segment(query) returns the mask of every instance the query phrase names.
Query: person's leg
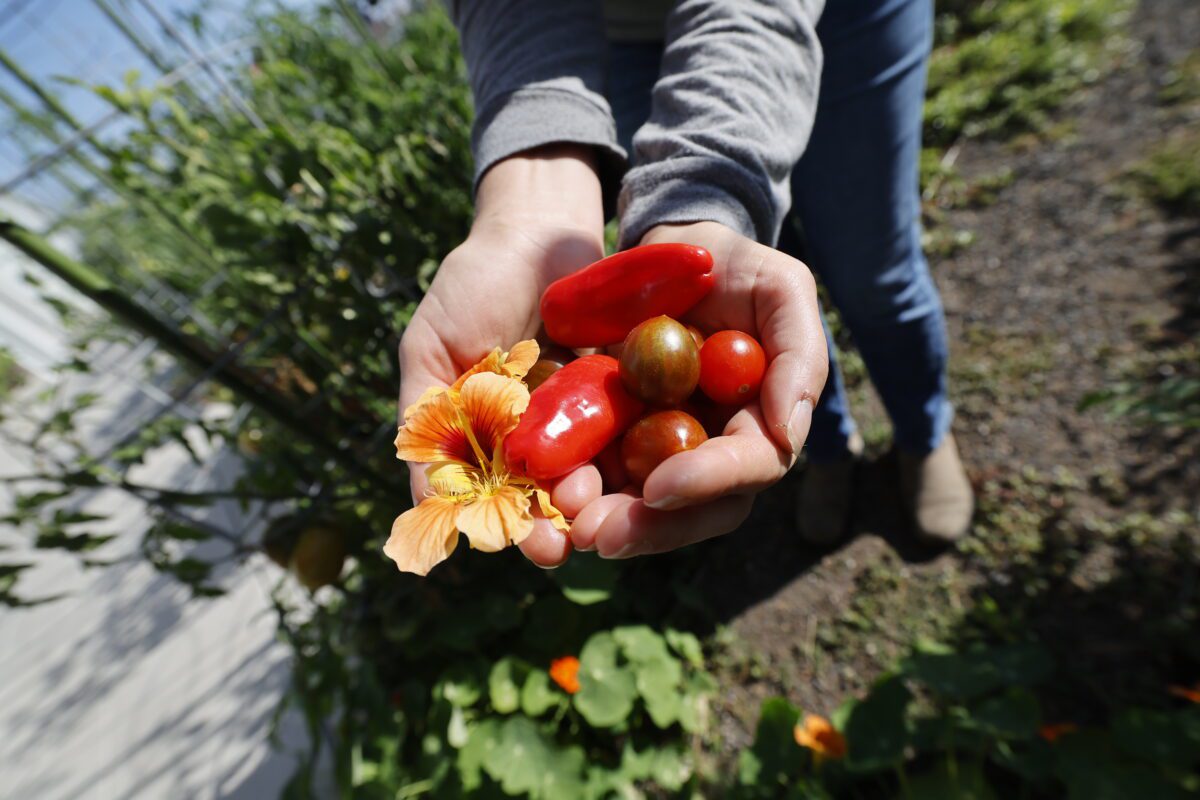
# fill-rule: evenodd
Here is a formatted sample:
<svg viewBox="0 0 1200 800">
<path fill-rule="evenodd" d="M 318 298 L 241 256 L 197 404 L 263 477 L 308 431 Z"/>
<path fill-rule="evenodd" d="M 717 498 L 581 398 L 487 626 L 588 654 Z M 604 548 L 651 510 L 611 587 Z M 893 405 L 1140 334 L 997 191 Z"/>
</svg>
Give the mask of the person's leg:
<svg viewBox="0 0 1200 800">
<path fill-rule="evenodd" d="M 947 344 L 941 303 L 920 246 L 918 175 L 926 62 L 931 40 L 932 8 L 929 0 L 847 0 L 830 5 L 818 29 L 825 55 L 821 97 L 809 146 L 792 175 L 794 209 L 803 229 L 806 255 L 849 329 L 894 424 L 897 447 L 919 453 L 933 450 L 947 431 L 952 414 L 946 393 Z"/>
<path fill-rule="evenodd" d="M 947 341 L 941 301 L 920 246 L 920 204 L 918 178 L 926 63 L 932 37 L 932 6 L 929 0 L 843 0 L 829 5 L 818 29 L 825 56 L 820 99 L 810 143 L 792 176 L 793 211 L 802 228 L 806 261 L 823 282 L 856 344 L 893 423 L 896 443 L 906 469 L 920 474 L 934 455 L 939 483 L 935 506 L 952 509 L 933 526 L 920 506 L 914 509 L 921 533 L 951 539 L 970 521 L 970 493 L 955 450 L 948 460 L 941 451 L 954 446 L 946 437 L 952 416 L 946 385 Z M 905 482 L 920 505 L 931 496 L 920 480 Z"/>
<path fill-rule="evenodd" d="M 857 440 L 857 429 L 850 410 L 843 379 L 833 343 L 832 334 L 822 309 L 822 323 L 828 347 L 829 370 L 826 384 L 814 409 L 808 437 L 805 443 L 805 455 L 808 463 L 839 465 L 846 460 L 855 448 L 854 444 Z M 793 227 L 794 220 L 790 219 L 785 223 L 778 245 L 779 250 L 807 262 L 802 241 Z"/>
</svg>

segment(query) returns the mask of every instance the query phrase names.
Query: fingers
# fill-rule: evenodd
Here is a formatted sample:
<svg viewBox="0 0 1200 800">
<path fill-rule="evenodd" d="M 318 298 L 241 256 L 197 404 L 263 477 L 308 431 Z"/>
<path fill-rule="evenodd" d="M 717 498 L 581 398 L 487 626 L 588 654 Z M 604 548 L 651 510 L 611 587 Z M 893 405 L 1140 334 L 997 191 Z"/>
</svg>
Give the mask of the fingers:
<svg viewBox="0 0 1200 800">
<path fill-rule="evenodd" d="M 733 531 L 748 517 L 753 504 L 753 495 L 727 495 L 709 503 L 674 511 L 660 511 L 647 507 L 642 500 L 625 495 L 623 501 L 613 503 L 595 533 L 594 544 L 602 558 L 619 559 L 666 552 Z"/>
<path fill-rule="evenodd" d="M 794 455 L 798 454 L 808 434 L 814 404 L 824 387 L 828 370 L 828 352 L 821 323 L 815 284 L 809 270 L 798 261 L 772 250 L 771 255 L 764 261 L 754 288 L 754 298 L 758 327 L 769 362 L 760 397 L 760 403 L 767 428 L 777 445 Z"/>
<path fill-rule="evenodd" d="M 565 562 L 571 551 L 571 543 L 567 534 L 557 529 L 547 520 L 535 514 L 533 531 L 518 547 L 530 561 L 543 568 L 554 568 Z"/>
<path fill-rule="evenodd" d="M 629 491 L 621 493 L 604 495 L 590 503 L 576 515 L 571 527 L 571 539 L 576 549 L 584 551 L 596 550 L 596 537 L 607 516 L 616 509 L 636 500 L 636 495 Z"/>
<path fill-rule="evenodd" d="M 556 481 L 551 490 L 551 503 L 568 519 L 576 517 L 587 505 L 602 495 L 602 482 L 599 470 L 593 465 L 588 463 Z"/>
<path fill-rule="evenodd" d="M 790 450 L 781 450 L 766 428 L 761 411 L 756 404 L 743 409 L 729 422 L 724 435 L 707 440 L 695 449 L 672 456 L 657 467 L 646 480 L 642 494 L 648 507 L 659 510 L 669 510 L 706 503 L 728 494 L 756 493 L 779 481 L 792 465 L 795 457 Z"/>
</svg>

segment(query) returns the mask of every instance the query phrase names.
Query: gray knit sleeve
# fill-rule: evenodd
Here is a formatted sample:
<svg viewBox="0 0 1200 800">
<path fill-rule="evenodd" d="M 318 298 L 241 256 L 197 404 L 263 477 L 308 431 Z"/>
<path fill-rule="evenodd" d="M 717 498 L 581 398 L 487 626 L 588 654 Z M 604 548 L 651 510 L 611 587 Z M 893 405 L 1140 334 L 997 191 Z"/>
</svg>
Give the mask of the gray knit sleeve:
<svg viewBox="0 0 1200 800">
<path fill-rule="evenodd" d="M 633 246 L 656 224 L 717 221 L 763 243 L 775 244 L 790 202 L 789 175 L 807 143 L 816 111 L 822 54 L 815 30 L 825 0 L 679 0 L 668 17 L 666 46 L 660 77 L 654 88 L 651 117 L 634 137 L 634 165 L 624 178 L 619 201 L 622 247 Z"/>
<path fill-rule="evenodd" d="M 615 124 L 603 91 L 606 50 L 602 9 L 598 0 L 454 0 L 448 5 L 459 34 L 468 69 L 476 112 L 472 135 L 476 185 L 486 170 L 501 159 L 530 148 L 562 141 L 595 146 L 600 151 L 602 171 L 608 175 L 604 185 L 613 185 L 624 165 L 626 153 L 617 143 Z"/>
</svg>

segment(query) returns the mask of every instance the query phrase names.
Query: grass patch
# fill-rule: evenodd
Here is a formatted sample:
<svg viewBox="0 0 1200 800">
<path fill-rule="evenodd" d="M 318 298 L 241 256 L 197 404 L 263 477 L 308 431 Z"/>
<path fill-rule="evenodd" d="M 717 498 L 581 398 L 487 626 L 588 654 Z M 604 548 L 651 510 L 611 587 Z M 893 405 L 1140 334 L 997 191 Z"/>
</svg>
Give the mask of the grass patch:
<svg viewBox="0 0 1200 800">
<path fill-rule="evenodd" d="M 1059 105 L 1083 84 L 1097 80 L 1111 64 L 1120 39 L 1113 35 L 1126 18 L 1131 4 L 1124 0 L 954 0 L 943 4 L 937 20 L 935 48 L 930 61 L 926 109 L 926 144 L 937 147 L 945 147 L 960 136 L 1011 133 L 1044 127 L 1049 110 Z"/>
<path fill-rule="evenodd" d="M 1145 196 L 1172 212 L 1181 214 L 1200 215 L 1200 134 L 1194 130 L 1185 130 L 1162 144 L 1132 171 L 1133 178 Z"/>
</svg>

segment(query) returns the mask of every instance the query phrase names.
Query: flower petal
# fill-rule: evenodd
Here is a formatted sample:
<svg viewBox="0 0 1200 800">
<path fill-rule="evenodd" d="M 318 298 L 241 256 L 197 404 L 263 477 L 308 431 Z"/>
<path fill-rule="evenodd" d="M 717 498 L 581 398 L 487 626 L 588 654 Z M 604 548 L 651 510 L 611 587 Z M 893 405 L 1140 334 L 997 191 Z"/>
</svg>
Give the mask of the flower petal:
<svg viewBox="0 0 1200 800">
<path fill-rule="evenodd" d="M 457 391 L 462 388 L 468 378 L 481 373 L 500 373 L 504 355 L 500 348 L 496 347 L 487 355 L 461 375 L 450 388 Z"/>
<path fill-rule="evenodd" d="M 405 461 L 424 462 L 437 462 L 452 461 L 465 464 L 473 464 L 473 452 L 461 422 L 461 410 L 455 393 L 444 391 L 432 394 L 427 392 L 428 400 L 416 407 L 399 430 L 395 442 L 397 457 Z"/>
<path fill-rule="evenodd" d="M 540 348 L 535 340 L 525 340 L 518 343 L 507 353 L 502 365 L 504 374 L 520 379 L 524 377 L 540 356 Z"/>
<path fill-rule="evenodd" d="M 454 462 L 443 462 L 430 465 L 426 471 L 426 476 L 430 490 L 437 496 L 448 497 L 467 495 L 473 491 L 474 487 L 471 475 L 464 465 Z"/>
<path fill-rule="evenodd" d="M 416 411 L 420 407 L 437 395 L 449 391 L 446 387 L 433 386 L 426 389 L 416 402 L 407 407 L 404 411 L 403 420 L 407 421 Z"/>
<path fill-rule="evenodd" d="M 532 530 L 533 524 L 529 500 L 525 491 L 514 486 L 502 486 L 493 494 L 460 505 L 456 521 L 458 527 L 468 538 L 472 547 L 485 552 L 496 552 L 511 544 L 518 544 L 526 538 Z"/>
<path fill-rule="evenodd" d="M 562 512 L 552 505 L 549 492 L 539 487 L 535 491 L 541 513 L 548 519 L 555 528 L 561 531 L 566 532 L 570 530 L 570 523 L 567 522 Z"/>
<path fill-rule="evenodd" d="M 485 454 L 492 454 L 501 440 L 516 427 L 520 416 L 527 408 L 529 401 L 529 389 L 519 380 L 491 373 L 480 373 L 469 378 L 462 387 L 460 396 L 463 409 L 479 444 Z"/>
<path fill-rule="evenodd" d="M 525 340 L 517 343 L 509 352 L 504 352 L 498 347 L 461 375 L 451 388 L 455 390 L 460 389 L 469 377 L 482 373 L 492 373 L 505 375 L 519 379 L 523 377 L 537 360 L 541 350 L 535 340 Z"/>
<path fill-rule="evenodd" d="M 395 561 L 400 570 L 424 576 L 435 566 L 449 557 L 456 547 L 458 539 L 455 517 L 460 507 L 458 503 L 441 497 L 429 497 L 396 519 L 389 538 L 383 549 L 386 555 Z"/>
</svg>

